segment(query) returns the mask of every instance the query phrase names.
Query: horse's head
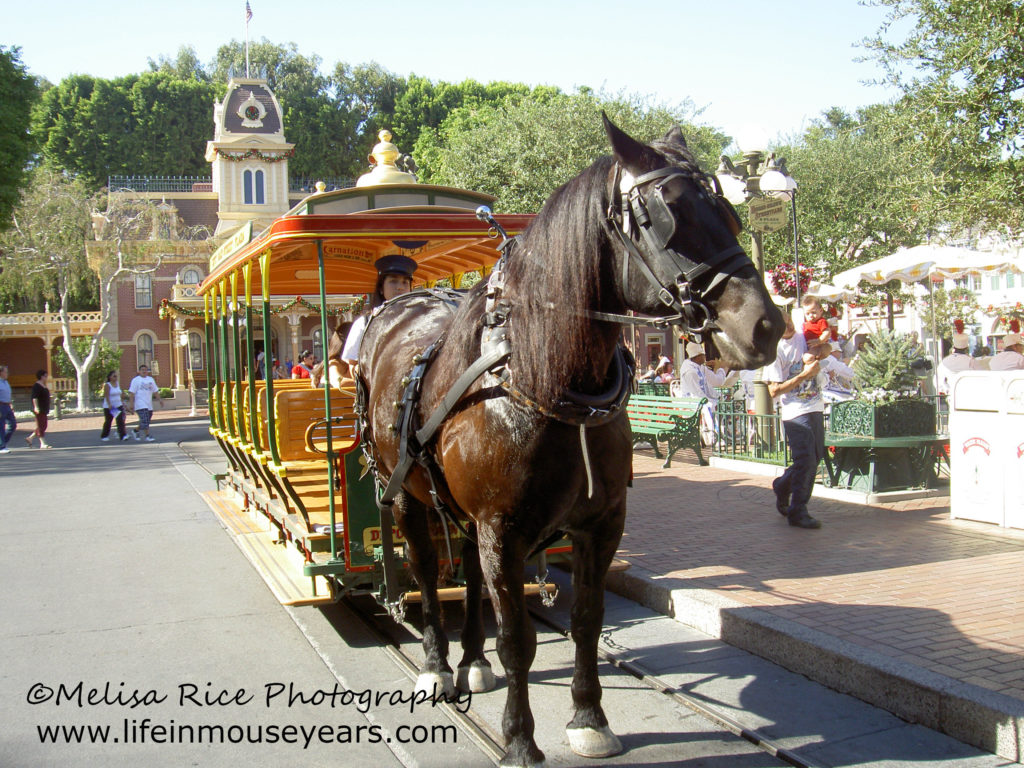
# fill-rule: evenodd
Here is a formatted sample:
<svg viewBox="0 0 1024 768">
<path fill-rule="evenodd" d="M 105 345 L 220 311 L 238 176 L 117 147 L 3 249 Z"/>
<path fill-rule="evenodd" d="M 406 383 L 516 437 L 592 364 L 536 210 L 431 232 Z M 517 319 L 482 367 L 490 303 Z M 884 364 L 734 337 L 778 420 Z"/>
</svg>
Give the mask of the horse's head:
<svg viewBox="0 0 1024 768">
<path fill-rule="evenodd" d="M 609 210 L 619 262 L 616 269 L 622 301 L 632 310 L 661 317 L 679 316 L 678 322 L 686 330 L 709 337 L 730 367 L 755 368 L 773 361 L 784 326 L 783 316 L 771 300 L 759 273 L 736 240 L 741 228 L 738 215 L 698 167 L 677 126 L 650 146 L 637 142 L 604 117 L 604 123 L 616 160 Z"/>
</svg>

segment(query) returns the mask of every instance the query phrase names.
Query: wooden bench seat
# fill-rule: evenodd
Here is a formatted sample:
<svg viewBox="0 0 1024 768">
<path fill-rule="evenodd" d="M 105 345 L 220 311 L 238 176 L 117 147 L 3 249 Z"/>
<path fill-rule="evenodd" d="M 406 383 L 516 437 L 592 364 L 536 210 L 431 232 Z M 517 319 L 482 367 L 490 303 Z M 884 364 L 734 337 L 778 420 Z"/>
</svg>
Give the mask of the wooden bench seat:
<svg viewBox="0 0 1024 768">
<path fill-rule="evenodd" d="M 638 442 L 645 442 L 651 445 L 657 458 L 661 458 L 658 442 L 663 440 L 667 445 L 667 456 L 662 468 L 669 468 L 674 454 L 681 448 L 688 447 L 694 450 L 702 467 L 708 463 L 701 452 L 700 429 L 701 408 L 708 402 L 706 398 L 688 397 L 678 398 L 655 396 L 633 395 L 629 400 L 627 408 L 634 447 Z"/>
</svg>

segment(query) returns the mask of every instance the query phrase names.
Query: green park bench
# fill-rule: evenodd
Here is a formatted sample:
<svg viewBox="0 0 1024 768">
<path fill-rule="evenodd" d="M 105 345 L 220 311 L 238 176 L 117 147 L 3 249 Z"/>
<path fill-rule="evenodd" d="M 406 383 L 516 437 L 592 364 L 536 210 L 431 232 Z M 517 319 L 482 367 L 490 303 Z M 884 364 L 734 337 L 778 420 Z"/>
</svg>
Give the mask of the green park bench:
<svg viewBox="0 0 1024 768">
<path fill-rule="evenodd" d="M 627 408 L 634 448 L 638 442 L 645 442 L 651 445 L 657 458 L 661 458 L 659 441 L 667 442 L 667 455 L 663 468 L 669 468 L 674 454 L 681 448 L 689 447 L 695 451 L 699 462 L 703 467 L 708 464 L 701 451 L 700 427 L 701 410 L 708 400 L 702 397 L 683 397 L 679 398 L 645 395 L 633 395 L 629 400 Z"/>
</svg>

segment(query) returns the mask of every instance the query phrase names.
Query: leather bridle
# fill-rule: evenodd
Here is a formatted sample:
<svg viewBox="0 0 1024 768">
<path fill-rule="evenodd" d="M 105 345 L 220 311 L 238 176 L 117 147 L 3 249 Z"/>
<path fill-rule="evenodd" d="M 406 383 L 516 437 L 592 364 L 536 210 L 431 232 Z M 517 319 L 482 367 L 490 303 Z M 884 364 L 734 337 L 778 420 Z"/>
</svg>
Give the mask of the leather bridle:
<svg viewBox="0 0 1024 768">
<path fill-rule="evenodd" d="M 704 261 L 695 260 L 669 245 L 675 237 L 678 221 L 664 197 L 664 186 L 677 177 L 692 181 L 694 173 L 674 166 L 651 171 L 634 178 L 617 164 L 605 224 L 623 246 L 627 255 L 623 260 L 622 291 L 627 292 L 629 265 L 634 265 L 657 292 L 659 300 L 676 315 L 658 318 L 661 322 L 678 322 L 688 333 L 702 334 L 719 328 L 703 298 L 725 280 L 752 263 L 739 243 L 726 248 Z M 721 216 L 730 218 L 726 222 L 734 233 L 739 231 L 739 221 L 734 211 L 717 189 L 713 203 Z M 651 263 L 671 265 L 674 275 L 670 282 L 662 282 L 655 273 Z M 592 312 L 591 317 L 617 322 L 636 322 L 636 318 L 608 313 Z M 645 197 L 640 188 L 655 181 L 653 188 Z M 647 323 L 649 318 L 638 318 Z"/>
</svg>

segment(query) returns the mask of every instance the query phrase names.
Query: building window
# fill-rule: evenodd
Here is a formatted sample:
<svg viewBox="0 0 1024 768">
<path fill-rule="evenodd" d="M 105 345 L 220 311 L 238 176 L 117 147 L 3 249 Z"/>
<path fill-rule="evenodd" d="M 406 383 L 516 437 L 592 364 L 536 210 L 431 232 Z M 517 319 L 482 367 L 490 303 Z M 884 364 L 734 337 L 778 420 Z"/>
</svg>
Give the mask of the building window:
<svg viewBox="0 0 1024 768">
<path fill-rule="evenodd" d="M 202 370 L 204 366 L 203 360 L 202 339 L 202 335 L 197 331 L 190 331 L 188 335 L 188 367 L 192 370 Z"/>
<path fill-rule="evenodd" d="M 1006 287 L 1009 289 L 1015 287 L 1015 276 L 1013 272 L 1006 272 Z"/>
<path fill-rule="evenodd" d="M 956 278 L 954 282 L 956 288 L 967 289 L 967 282 L 968 282 L 966 277 L 962 277 L 960 278 Z"/>
<path fill-rule="evenodd" d="M 187 285 L 196 285 L 200 283 L 202 278 L 201 273 L 196 268 L 186 268 L 181 275 L 181 283 Z"/>
<path fill-rule="evenodd" d="M 971 277 L 972 290 L 976 291 L 980 291 L 982 287 L 982 281 L 980 275 L 975 275 Z"/>
<path fill-rule="evenodd" d="M 141 274 L 135 276 L 135 307 L 138 309 L 148 309 L 152 308 L 152 283 L 150 274 Z"/>
<path fill-rule="evenodd" d="M 146 366 L 152 369 L 153 365 L 154 351 L 154 337 L 148 333 L 140 333 L 137 338 L 136 342 L 137 360 L 137 367 Z"/>
<path fill-rule="evenodd" d="M 992 275 L 990 285 L 992 290 L 998 290 L 1000 287 L 1000 279 L 999 275 Z"/>
<path fill-rule="evenodd" d="M 312 331 L 311 344 L 314 360 L 323 360 L 323 350 L 321 329 L 316 329 Z"/>
<path fill-rule="evenodd" d="M 258 170 L 254 172 L 250 170 L 243 171 L 243 194 L 244 204 L 249 205 L 255 204 L 260 205 L 265 204 L 265 176 L 264 171 Z"/>
</svg>

